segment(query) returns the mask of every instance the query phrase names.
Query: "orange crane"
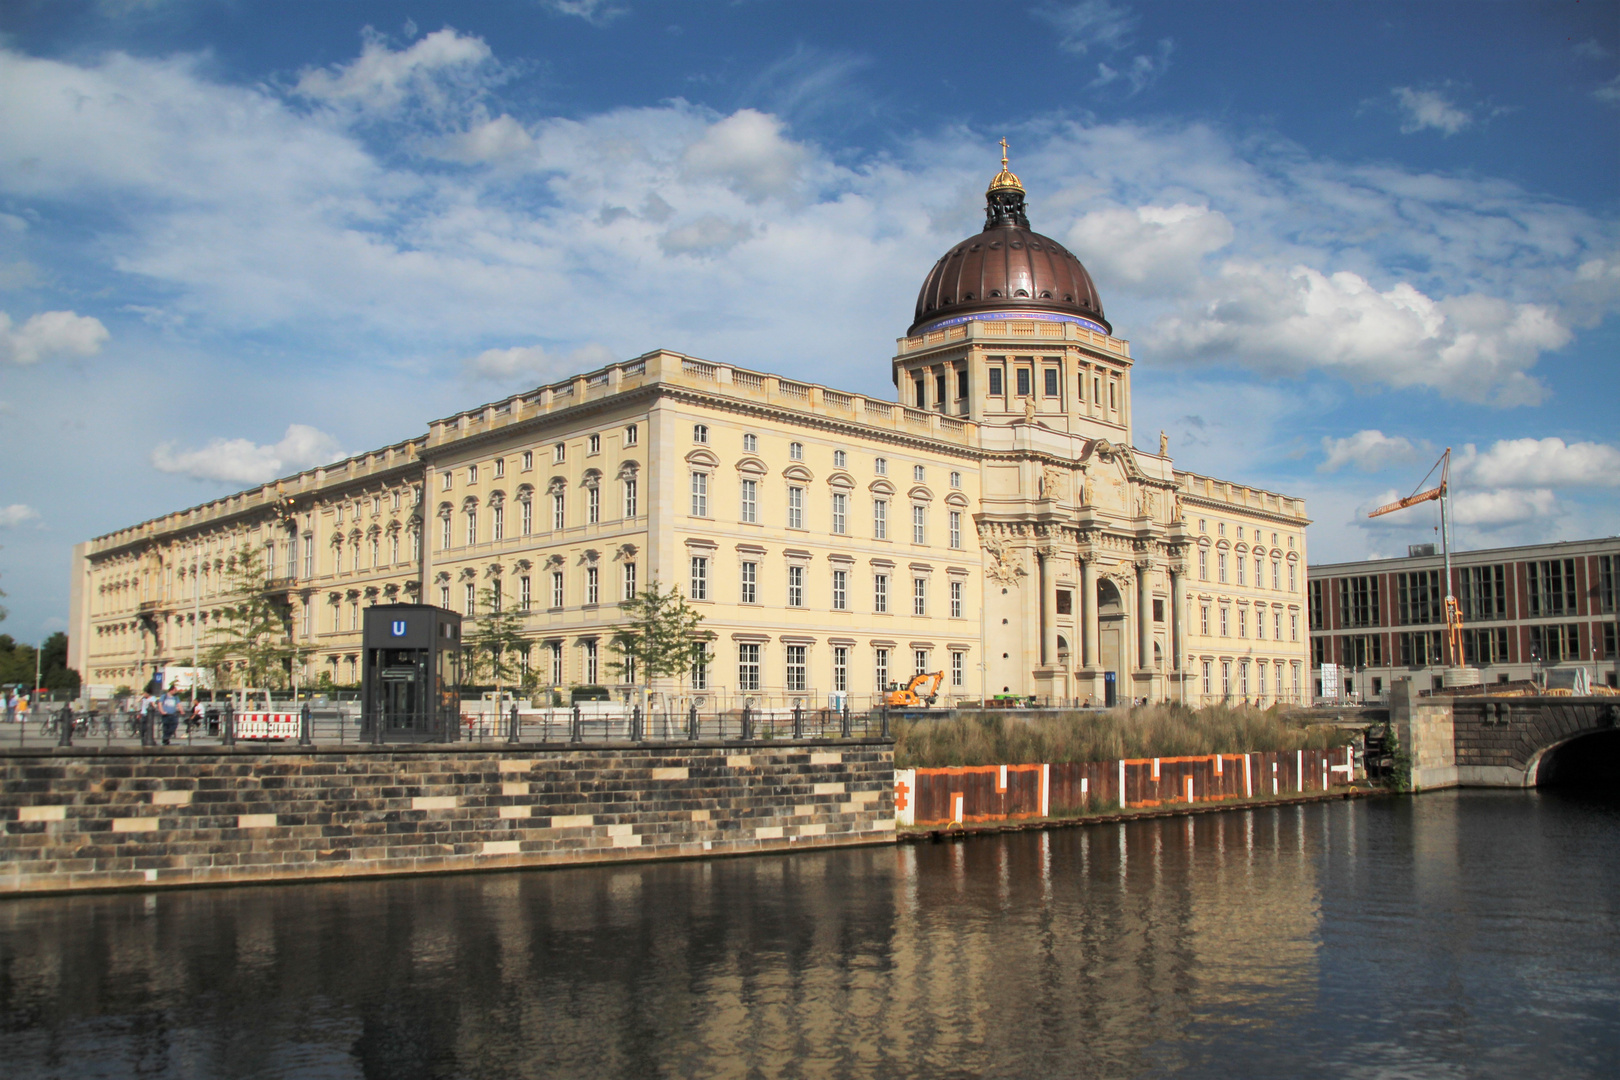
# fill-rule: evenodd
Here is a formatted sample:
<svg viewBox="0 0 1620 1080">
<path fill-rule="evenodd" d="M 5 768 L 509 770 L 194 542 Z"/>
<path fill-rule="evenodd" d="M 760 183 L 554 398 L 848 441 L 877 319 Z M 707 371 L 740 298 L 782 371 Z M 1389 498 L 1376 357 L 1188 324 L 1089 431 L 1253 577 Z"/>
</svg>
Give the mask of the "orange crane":
<svg viewBox="0 0 1620 1080">
<path fill-rule="evenodd" d="M 1451 564 L 1449 548 L 1449 461 L 1451 450 L 1449 446 L 1424 479 L 1425 483 L 1437 468 L 1441 474 L 1438 486 L 1420 491 L 1369 512 L 1370 519 L 1428 501 L 1438 501 L 1440 505 L 1442 550 L 1444 556 L 1445 590 L 1444 608 L 1449 652 L 1449 667 L 1461 666 L 1463 657 L 1462 642 L 1463 621 L 1459 604 L 1453 593 Z"/>
<path fill-rule="evenodd" d="M 891 683 L 885 698 L 885 705 L 892 707 L 920 707 L 925 703 L 929 706 L 933 705 L 944 676 L 943 670 L 932 673 L 920 673 L 914 676 L 903 689 L 896 683 Z M 921 686 L 931 681 L 931 685 L 926 693 L 919 693 Z"/>
</svg>

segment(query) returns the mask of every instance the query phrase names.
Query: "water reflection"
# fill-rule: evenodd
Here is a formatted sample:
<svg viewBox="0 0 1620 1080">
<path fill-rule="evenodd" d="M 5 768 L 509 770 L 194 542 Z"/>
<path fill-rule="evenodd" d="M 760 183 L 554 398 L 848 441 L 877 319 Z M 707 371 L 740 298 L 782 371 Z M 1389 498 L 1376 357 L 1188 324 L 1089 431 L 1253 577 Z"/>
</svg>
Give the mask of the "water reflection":
<svg viewBox="0 0 1620 1080">
<path fill-rule="evenodd" d="M 0 1008 L 7 1076 L 387 1077 L 518 1076 L 1298 1076 L 1317 1069 L 1344 1075 L 1602 1075 L 1620 1050 L 1615 899 L 1620 893 L 1620 813 L 1610 804 L 1507 791 L 1295 807 L 934 844 L 764 858 L 483 876 L 0 903 Z"/>
</svg>

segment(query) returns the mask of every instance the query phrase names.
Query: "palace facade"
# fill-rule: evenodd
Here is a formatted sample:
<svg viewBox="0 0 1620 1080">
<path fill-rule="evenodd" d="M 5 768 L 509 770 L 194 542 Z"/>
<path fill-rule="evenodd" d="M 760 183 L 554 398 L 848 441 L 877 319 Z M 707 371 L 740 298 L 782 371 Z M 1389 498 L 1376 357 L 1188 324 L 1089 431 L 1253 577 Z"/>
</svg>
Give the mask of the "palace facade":
<svg viewBox="0 0 1620 1080">
<path fill-rule="evenodd" d="M 140 685 L 155 668 L 191 662 L 222 617 L 229 554 L 249 547 L 264 554 L 293 639 L 312 650 L 299 682 L 358 683 L 363 606 L 424 601 L 477 617 L 491 596 L 521 616 L 535 679 L 543 685 L 610 684 L 608 640 L 623 621 L 620 602 L 651 581 L 679 585 L 715 636 L 710 659 L 683 682 L 723 706 L 744 700 L 866 703 L 884 683 L 940 669 L 947 699 L 966 700 L 1004 692 L 1082 702 L 1118 699 L 1300 701 L 1308 696 L 1303 500 L 1175 469 L 1161 432 L 1156 450 L 1133 446 L 1130 346 L 1108 324 L 1089 273 L 1064 246 L 1029 229 L 1022 186 L 1005 163 L 987 191 L 986 228 L 948 251 L 929 272 L 892 363 L 895 401 L 661 350 L 430 422 L 424 435 L 94 538 L 74 548 L 70 661 L 96 686 Z"/>
</svg>

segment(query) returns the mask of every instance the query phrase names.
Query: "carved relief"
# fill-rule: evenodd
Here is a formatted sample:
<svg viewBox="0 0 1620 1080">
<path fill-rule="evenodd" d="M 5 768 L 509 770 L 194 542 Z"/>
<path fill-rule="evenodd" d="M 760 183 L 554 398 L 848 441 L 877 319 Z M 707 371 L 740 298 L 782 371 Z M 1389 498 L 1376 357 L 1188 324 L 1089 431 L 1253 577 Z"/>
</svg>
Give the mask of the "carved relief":
<svg viewBox="0 0 1620 1080">
<path fill-rule="evenodd" d="M 1055 465 L 1048 464 L 1042 468 L 1039 484 L 1040 498 L 1050 500 L 1061 500 L 1064 496 L 1064 479 L 1067 471 Z"/>
<path fill-rule="evenodd" d="M 1027 575 L 1021 554 L 1017 551 L 1008 547 L 1000 538 L 992 536 L 981 537 L 981 546 L 986 556 L 985 571 L 987 577 L 991 580 L 1004 585 L 1017 585 L 1020 577 Z"/>
</svg>

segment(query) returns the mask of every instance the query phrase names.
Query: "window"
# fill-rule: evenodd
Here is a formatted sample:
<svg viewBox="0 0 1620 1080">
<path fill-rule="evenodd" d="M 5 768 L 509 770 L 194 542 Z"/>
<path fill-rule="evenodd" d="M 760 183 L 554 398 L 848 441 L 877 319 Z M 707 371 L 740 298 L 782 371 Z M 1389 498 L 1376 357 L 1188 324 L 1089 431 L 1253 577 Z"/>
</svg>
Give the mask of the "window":
<svg viewBox="0 0 1620 1080">
<path fill-rule="evenodd" d="M 1018 366 L 1015 370 L 1016 384 L 1016 396 L 1027 397 L 1031 395 L 1031 374 L 1030 369 Z"/>
<path fill-rule="evenodd" d="M 503 478 L 505 473 L 505 465 L 504 458 L 498 458 L 493 463 L 493 474 L 496 479 Z"/>
<path fill-rule="evenodd" d="M 848 657 L 849 649 L 845 646 L 834 646 L 833 651 L 833 691 L 841 693 L 848 691 Z"/>
<path fill-rule="evenodd" d="M 1217 552 L 1217 558 L 1218 580 L 1222 583 L 1226 583 L 1228 579 L 1227 552 Z"/>
<path fill-rule="evenodd" d="M 847 585 L 848 571 L 839 569 L 832 572 L 832 601 L 831 605 L 833 610 L 847 610 Z"/>
<path fill-rule="evenodd" d="M 1561 615 L 1572 615 L 1576 613 L 1576 589 L 1573 559 L 1532 562 L 1527 564 L 1529 617 L 1543 617 Z"/>
<path fill-rule="evenodd" d="M 499 614 L 502 609 L 503 596 L 504 594 L 502 581 L 497 578 L 492 580 L 491 595 L 491 609 L 492 613 Z"/>
<path fill-rule="evenodd" d="M 968 373 L 965 367 L 958 370 L 957 375 L 957 397 L 960 399 L 967 399 L 969 392 L 969 380 Z"/>
<path fill-rule="evenodd" d="M 1209 616 L 1211 608 L 1206 604 L 1200 606 L 1200 634 L 1207 637 L 1210 632 L 1209 628 L 1210 624 Z"/>
<path fill-rule="evenodd" d="M 758 691 L 760 687 L 760 645 L 756 643 L 741 643 L 738 647 L 738 689 L 742 691 Z"/>
<path fill-rule="evenodd" d="M 1308 597 L 1310 625 L 1311 630 L 1326 629 L 1326 618 L 1324 584 L 1321 580 L 1317 580 L 1309 582 Z"/>
<path fill-rule="evenodd" d="M 874 459 L 874 471 L 876 475 L 887 475 L 887 465 L 886 458 L 882 457 L 878 457 Z"/>
<path fill-rule="evenodd" d="M 953 510 L 948 513 L 949 537 L 949 544 L 951 548 L 958 549 L 962 548 L 961 529 L 961 512 Z"/>
<path fill-rule="evenodd" d="M 1464 662 L 1473 667 L 1508 663 L 1508 629 L 1500 628 L 1464 629 L 1463 637 Z"/>
<path fill-rule="evenodd" d="M 1611 614 L 1615 612 L 1617 607 L 1617 587 L 1616 580 L 1620 573 L 1620 557 L 1604 555 L 1597 558 L 1598 598 L 1598 608 L 1602 613 Z"/>
<path fill-rule="evenodd" d="M 453 485 L 453 474 L 448 470 L 441 474 L 442 478 L 441 489 L 447 491 L 452 489 Z M 338 511 L 337 523 L 341 523 L 341 507 Z"/>
<path fill-rule="evenodd" d="M 693 442 L 700 444 L 707 444 L 709 434 L 707 425 L 703 424 L 695 424 L 693 428 Z"/>
<path fill-rule="evenodd" d="M 1273 590 L 1280 590 L 1280 561 L 1274 559 L 1271 564 L 1271 586 Z"/>
<path fill-rule="evenodd" d="M 1254 567 L 1254 579 L 1256 588 L 1264 588 L 1264 567 L 1263 560 L 1256 557 Z"/>
<path fill-rule="evenodd" d="M 314 557 L 315 551 L 314 538 L 313 534 L 305 534 L 303 538 L 304 542 L 303 553 L 303 575 L 306 579 L 314 576 Z"/>
<path fill-rule="evenodd" d="M 1506 612 L 1505 565 L 1463 567 L 1458 570 L 1459 601 L 1465 623 L 1505 618 Z"/>
<path fill-rule="evenodd" d="M 832 520 L 831 533 L 841 535 L 847 533 L 847 508 L 848 496 L 843 493 L 834 493 L 832 497 Z"/>
<path fill-rule="evenodd" d="M 1245 571 L 1246 565 L 1246 561 L 1240 554 L 1236 560 L 1237 584 L 1241 586 L 1246 584 L 1246 576 Z"/>
<path fill-rule="evenodd" d="M 947 393 L 947 375 L 942 371 L 935 374 L 935 384 L 936 404 L 942 406 L 946 403 Z"/>
<path fill-rule="evenodd" d="M 1239 524 L 1236 529 L 1236 536 L 1238 540 L 1243 540 L 1245 537 L 1245 527 Z"/>
<path fill-rule="evenodd" d="M 1093 376 L 1092 381 L 1092 404 L 1099 407 L 1101 403 L 1101 381 L 1100 376 Z"/>
<path fill-rule="evenodd" d="M 1219 616 L 1220 636 L 1226 637 L 1230 636 L 1229 625 L 1230 608 L 1223 606 L 1219 610 Z"/>
<path fill-rule="evenodd" d="M 786 646 L 786 689 L 790 692 L 803 692 L 807 686 L 806 669 L 806 645 L 791 645 Z"/>
<path fill-rule="evenodd" d="M 888 588 L 889 580 L 887 574 L 876 574 L 874 578 L 874 596 L 873 609 L 875 613 L 888 613 Z"/>
<path fill-rule="evenodd" d="M 1441 664 L 1442 634 L 1437 631 L 1420 631 L 1397 634 L 1401 664 L 1410 667 L 1422 667 Z"/>
<path fill-rule="evenodd" d="M 746 453 L 757 453 L 758 449 L 758 444 L 757 435 L 751 433 L 743 434 L 743 451 Z"/>
<path fill-rule="evenodd" d="M 476 616 L 476 587 L 474 583 L 469 582 L 464 585 L 464 611 L 467 616 Z"/>
<path fill-rule="evenodd" d="M 499 541 L 504 539 L 504 505 L 497 503 L 492 506 L 492 540 Z"/>
<path fill-rule="evenodd" d="M 1240 607 L 1237 611 L 1238 637 L 1243 638 L 1248 638 L 1248 613 L 1247 609 Z"/>
<path fill-rule="evenodd" d="M 533 464 L 533 451 L 525 451 L 522 455 L 521 463 L 521 468 L 525 471 L 532 470 Z"/>
<path fill-rule="evenodd" d="M 915 616 L 924 616 L 928 613 L 926 609 L 927 587 L 927 579 L 923 577 L 914 577 L 913 612 Z"/>
<path fill-rule="evenodd" d="M 1043 368 L 1044 384 L 1044 397 L 1058 397 L 1060 392 L 1059 387 L 1060 374 L 1058 369 L 1054 367 Z"/>
<path fill-rule="evenodd" d="M 1298 614 L 1290 614 L 1289 618 L 1290 624 L 1290 640 L 1295 641 L 1299 641 L 1298 632 Z"/>
<path fill-rule="evenodd" d="M 587 519 L 589 524 L 598 524 L 600 517 L 600 495 L 598 486 L 592 485 L 586 489 L 587 493 Z"/>
<path fill-rule="evenodd" d="M 708 517 L 708 474 L 694 471 L 691 475 L 691 515 L 698 517 Z"/>
<path fill-rule="evenodd" d="M 477 544 L 477 514 L 475 508 L 470 508 L 465 511 L 465 541 L 468 546 Z M 356 561 L 358 561 L 358 550 L 356 550 Z"/>
<path fill-rule="evenodd" d="M 396 564 L 400 561 L 399 548 L 399 533 L 397 531 L 390 533 L 390 564 Z"/>
<path fill-rule="evenodd" d="M 924 483 L 926 479 L 926 471 L 924 465 L 914 465 L 913 474 L 913 479 L 915 483 Z"/>
<path fill-rule="evenodd" d="M 697 642 L 694 646 L 691 674 L 692 686 L 693 690 L 705 690 L 709 689 L 708 671 L 709 667 L 709 656 L 706 646 L 701 642 Z"/>
<path fill-rule="evenodd" d="M 889 661 L 889 648 L 878 648 L 874 652 L 876 684 L 880 691 L 886 689 L 888 683 Z"/>
<path fill-rule="evenodd" d="M 593 606 L 599 604 L 599 570 L 596 566 L 586 567 L 586 593 L 585 604 Z"/>
<path fill-rule="evenodd" d="M 1290 592 L 1296 591 L 1296 568 L 1295 564 L 1290 563 L 1288 569 L 1288 587 Z"/>
<path fill-rule="evenodd" d="M 914 390 L 914 404 L 916 408 L 921 409 L 926 406 L 925 381 L 923 374 L 919 372 L 915 376 L 913 380 Z"/>
<path fill-rule="evenodd" d="M 532 579 L 526 575 L 519 578 L 519 610 L 526 612 L 532 609 Z"/>
<path fill-rule="evenodd" d="M 757 563 L 750 561 L 741 562 L 740 593 L 739 602 L 745 604 L 757 604 Z"/>
<path fill-rule="evenodd" d="M 520 522 L 522 535 L 527 536 L 532 534 L 533 522 L 532 499 L 528 497 L 519 499 L 520 513 Z"/>
<path fill-rule="evenodd" d="M 556 609 L 564 608 L 564 574 L 560 571 L 554 571 L 551 576 L 552 585 L 551 594 L 551 608 Z"/>
<path fill-rule="evenodd" d="M 690 599 L 696 601 L 703 601 L 708 599 L 708 579 L 709 559 L 704 556 L 692 556 L 690 562 Z"/>
<path fill-rule="evenodd" d="M 391 509 L 397 511 L 401 508 L 402 494 L 400 490 L 396 490 L 391 493 Z"/>
<path fill-rule="evenodd" d="M 913 505 L 912 509 L 913 539 L 913 544 L 925 544 L 926 507 L 922 505 Z"/>
<path fill-rule="evenodd" d="M 561 642 L 555 642 L 550 646 L 551 658 L 551 681 L 554 686 L 560 686 L 563 681 L 563 648 Z"/>
<path fill-rule="evenodd" d="M 637 590 L 637 573 L 636 562 L 626 562 L 623 567 L 622 580 L 622 600 L 629 600 L 635 597 Z"/>
<path fill-rule="evenodd" d="M 1570 660 L 1584 659 L 1579 644 L 1579 628 L 1578 624 L 1558 625 L 1529 626 L 1529 641 L 1532 661 L 1538 660 L 1544 664 L 1551 665 Z M 1555 560 L 1566 562 L 1573 560 Z"/>
<path fill-rule="evenodd" d="M 804 570 L 802 566 L 795 565 L 787 567 L 787 606 L 792 607 L 804 607 Z"/>
<path fill-rule="evenodd" d="M 1226 534 L 1226 525 L 1223 521 L 1217 524 L 1217 535 L 1224 537 Z"/>
<path fill-rule="evenodd" d="M 450 606 L 450 587 L 447 585 L 441 585 L 439 589 L 439 607 L 449 610 Z M 334 607 L 334 621 L 336 617 L 336 610 Z M 334 629 L 336 629 L 335 622 L 334 623 Z"/>
<path fill-rule="evenodd" d="M 1444 621 L 1444 610 L 1441 598 L 1441 575 L 1439 571 L 1420 571 L 1396 574 L 1397 625 L 1440 623 Z M 1341 581 L 1341 606 L 1345 603 L 1345 582 Z M 1346 625 L 1370 625 L 1349 622 L 1348 608 L 1345 611 Z"/>
<path fill-rule="evenodd" d="M 1004 393 L 1003 382 L 1003 369 L 998 366 L 991 366 L 988 370 L 988 393 L 992 396 L 1000 396 Z"/>
<path fill-rule="evenodd" d="M 479 469 L 477 463 L 469 466 L 467 471 L 468 475 L 467 478 L 469 484 L 477 484 L 479 477 Z M 359 516 L 358 503 L 355 514 L 357 520 Z"/>
<path fill-rule="evenodd" d="M 834 451 L 833 460 L 834 467 L 841 469 L 847 467 L 847 455 L 846 451 L 840 449 Z"/>
<path fill-rule="evenodd" d="M 797 486 L 790 486 L 787 493 L 788 497 L 787 527 L 791 529 L 804 529 L 803 509 L 805 488 Z"/>
<path fill-rule="evenodd" d="M 628 477 L 623 480 L 624 506 L 624 518 L 634 518 L 638 515 L 637 496 L 637 480 L 633 477 Z"/>
<path fill-rule="evenodd" d="M 875 499 L 873 503 L 873 533 L 874 539 L 886 539 L 887 500 L 881 499 Z"/>
<path fill-rule="evenodd" d="M 1198 531 L 1202 534 L 1207 534 L 1207 519 L 1199 519 L 1198 524 Z"/>
<path fill-rule="evenodd" d="M 584 679 L 587 684 L 595 684 L 598 680 L 598 643 L 594 640 L 588 640 L 583 643 L 584 655 Z"/>
<path fill-rule="evenodd" d="M 963 618 L 963 582 L 952 580 L 949 585 L 949 609 L 951 618 Z"/>
<path fill-rule="evenodd" d="M 588 438 L 587 453 L 593 455 L 600 453 L 600 435 L 592 433 Z"/>
<path fill-rule="evenodd" d="M 1210 695 L 1212 692 L 1212 664 L 1209 660 L 1202 661 L 1202 690 L 1205 695 Z"/>
<path fill-rule="evenodd" d="M 557 442 L 553 448 L 553 463 L 564 463 L 566 456 L 566 445 L 562 442 Z"/>
<path fill-rule="evenodd" d="M 1221 661 L 1222 688 L 1222 696 L 1228 698 L 1231 696 L 1231 665 L 1229 661 Z"/>
<path fill-rule="evenodd" d="M 965 683 L 965 654 L 959 651 L 952 651 L 951 656 L 951 686 L 956 687 L 962 687 Z"/>
<path fill-rule="evenodd" d="M 638 442 L 638 429 L 637 425 L 632 424 L 625 427 L 624 435 L 624 446 L 636 446 Z"/>
<path fill-rule="evenodd" d="M 796 461 L 802 461 L 804 458 L 804 449 L 802 443 L 795 441 L 789 444 L 790 459 Z"/>
<path fill-rule="evenodd" d="M 1117 410 L 1117 398 L 1118 382 L 1115 380 L 1110 380 L 1108 387 L 1108 408 L 1111 410 Z"/>
</svg>

